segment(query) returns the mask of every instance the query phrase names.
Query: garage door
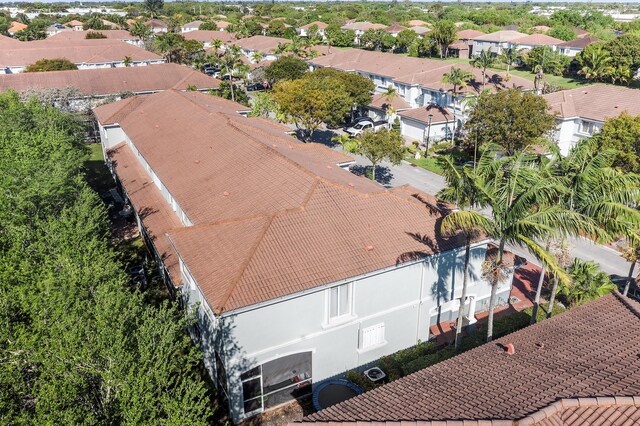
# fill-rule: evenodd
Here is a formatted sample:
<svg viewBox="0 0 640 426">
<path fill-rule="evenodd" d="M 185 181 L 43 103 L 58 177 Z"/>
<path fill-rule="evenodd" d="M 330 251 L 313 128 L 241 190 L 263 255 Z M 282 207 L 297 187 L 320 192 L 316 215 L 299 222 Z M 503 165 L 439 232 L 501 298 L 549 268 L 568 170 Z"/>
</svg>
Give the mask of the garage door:
<svg viewBox="0 0 640 426">
<path fill-rule="evenodd" d="M 419 141 L 423 141 L 425 132 L 425 125 L 418 122 L 404 118 L 401 118 L 401 132 L 403 136 L 411 138 Z"/>
</svg>

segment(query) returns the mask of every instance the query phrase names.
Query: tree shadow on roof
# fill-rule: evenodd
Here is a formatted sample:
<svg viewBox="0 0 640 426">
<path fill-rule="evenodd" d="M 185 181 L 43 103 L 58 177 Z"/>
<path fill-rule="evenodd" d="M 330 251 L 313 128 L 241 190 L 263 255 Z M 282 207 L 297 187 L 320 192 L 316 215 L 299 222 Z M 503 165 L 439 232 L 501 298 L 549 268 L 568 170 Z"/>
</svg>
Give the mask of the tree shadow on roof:
<svg viewBox="0 0 640 426">
<path fill-rule="evenodd" d="M 376 181 L 381 184 L 385 185 L 389 185 L 393 179 L 393 175 L 388 167 L 377 165 L 375 171 Z M 364 176 L 368 178 L 371 176 L 372 166 L 352 165 L 349 169 L 352 173 L 358 176 Z"/>
</svg>

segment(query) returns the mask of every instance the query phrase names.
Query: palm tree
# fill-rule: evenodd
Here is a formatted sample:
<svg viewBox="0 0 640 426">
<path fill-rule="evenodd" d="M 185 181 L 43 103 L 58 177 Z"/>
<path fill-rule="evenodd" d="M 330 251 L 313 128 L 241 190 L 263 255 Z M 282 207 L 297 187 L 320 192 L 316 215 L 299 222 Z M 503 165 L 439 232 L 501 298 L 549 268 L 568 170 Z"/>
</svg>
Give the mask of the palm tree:
<svg viewBox="0 0 640 426">
<path fill-rule="evenodd" d="M 277 46 L 273 51 L 273 53 L 277 55 L 285 53 L 287 50 L 288 52 L 288 47 L 289 43 L 286 43 L 278 42 Z"/>
<path fill-rule="evenodd" d="M 607 274 L 601 271 L 597 263 L 590 261 L 586 262 L 576 258 L 570 268 L 569 272 L 572 278 L 572 285 L 568 286 L 562 286 L 561 291 L 572 305 L 580 305 L 590 300 L 596 299 L 616 289 L 616 287 Z"/>
<path fill-rule="evenodd" d="M 582 75 L 587 79 L 596 81 L 601 80 L 610 75 L 613 70 L 610 64 L 612 60 L 608 52 L 602 49 L 593 49 L 587 57 L 581 56 L 580 60 L 582 67 L 578 73 Z"/>
<path fill-rule="evenodd" d="M 474 182 L 475 177 L 472 170 L 469 166 L 464 166 L 462 170 L 456 167 L 452 159 L 447 156 L 440 156 L 437 160 L 442 170 L 447 186 L 437 194 L 438 198 L 444 201 L 456 204 L 460 210 L 464 210 L 475 207 L 481 204 L 480 199 L 481 194 L 477 190 L 477 188 Z M 464 313 L 464 307 L 467 293 L 469 270 L 471 241 L 476 234 L 478 230 L 471 227 L 463 227 L 458 222 L 459 215 L 453 214 L 446 216 L 442 222 L 441 227 L 443 234 L 449 234 L 457 232 L 461 227 L 463 230 L 465 241 L 465 255 L 464 260 L 462 289 L 456 327 L 455 344 L 455 349 L 459 351 L 461 342 Z"/>
<path fill-rule="evenodd" d="M 633 74 L 629 66 L 621 64 L 616 67 L 611 69 L 609 76 L 613 84 L 620 83 L 628 86 L 632 79 Z"/>
<path fill-rule="evenodd" d="M 457 131 L 457 120 L 456 113 L 457 115 L 456 103 L 458 95 L 458 89 L 466 87 L 467 81 L 473 78 L 473 74 L 467 71 L 457 67 L 452 66 L 450 72 L 444 74 L 442 79 L 442 83 L 449 84 L 453 86 L 452 98 L 454 107 L 453 110 L 453 115 L 454 123 L 452 135 L 452 143 Z"/>
<path fill-rule="evenodd" d="M 259 63 L 263 60 L 264 56 L 264 53 L 260 51 L 255 51 L 251 54 L 251 58 L 255 63 Z"/>
<path fill-rule="evenodd" d="M 480 207 L 491 207 L 491 216 L 485 216 L 475 211 L 460 210 L 451 214 L 452 219 L 459 228 L 466 232 L 478 229 L 499 243 L 495 258 L 487 261 L 483 266 L 483 274 L 491 285 L 491 292 L 488 321 L 487 340 L 491 340 L 493 336 L 493 316 L 496 303 L 497 288 L 509 266 L 504 262 L 505 244 L 521 245 L 548 266 L 550 271 L 563 283 L 569 283 L 570 279 L 548 251 L 537 242 L 552 237 L 578 234 L 590 221 L 582 215 L 555 203 L 565 188 L 557 179 L 549 179 L 547 175 L 540 172 L 539 158 L 524 152 L 519 152 L 512 156 L 497 157 L 494 150 L 488 150 L 483 153 L 478 165 L 473 184 L 480 194 L 479 201 Z"/>
<path fill-rule="evenodd" d="M 566 241 L 559 242 L 555 240 L 550 240 L 550 251 L 553 255 L 558 263 L 558 265 L 566 270 L 570 265 L 572 261 L 570 248 Z M 553 282 L 548 304 L 546 317 L 547 319 L 552 316 L 555 299 L 557 294 L 558 284 L 558 280 L 554 275 Z"/>
<path fill-rule="evenodd" d="M 231 94 L 232 101 L 235 101 L 235 96 L 233 80 L 234 73 L 239 66 L 243 65 L 243 64 L 240 58 L 239 48 L 235 45 L 230 48 L 224 51 L 224 53 L 218 60 L 219 65 L 224 75 L 228 74 L 230 78 L 229 77 L 229 82 Z"/>
<path fill-rule="evenodd" d="M 640 238 L 640 234 L 636 232 L 637 236 L 635 240 L 630 242 L 630 243 L 625 249 L 622 254 L 625 259 L 630 263 L 630 267 L 623 292 L 623 295 L 626 296 L 628 292 L 631 282 L 633 279 L 633 275 L 636 264 L 640 259 L 640 244 L 638 244 L 638 238 Z"/>
<path fill-rule="evenodd" d="M 492 53 L 488 50 L 482 50 L 479 55 L 478 55 L 471 60 L 470 63 L 473 67 L 482 69 L 482 78 L 483 88 L 485 87 L 486 77 L 486 69 L 492 66 L 495 62 L 495 58 Z"/>
<path fill-rule="evenodd" d="M 132 65 L 133 61 L 131 57 L 129 56 L 125 56 L 123 60 L 123 63 L 125 67 L 130 67 Z"/>
<path fill-rule="evenodd" d="M 224 45 L 223 41 L 221 39 L 217 39 L 217 38 L 213 40 L 212 41 L 211 45 L 214 50 L 214 52 L 216 55 L 217 57 L 217 52 L 222 49 L 222 48 Z"/>
<path fill-rule="evenodd" d="M 500 61 L 506 65 L 506 77 L 508 81 L 510 78 L 510 67 L 515 64 L 519 56 L 518 49 L 517 45 L 513 45 L 512 47 L 504 48 L 500 56 Z"/>
</svg>

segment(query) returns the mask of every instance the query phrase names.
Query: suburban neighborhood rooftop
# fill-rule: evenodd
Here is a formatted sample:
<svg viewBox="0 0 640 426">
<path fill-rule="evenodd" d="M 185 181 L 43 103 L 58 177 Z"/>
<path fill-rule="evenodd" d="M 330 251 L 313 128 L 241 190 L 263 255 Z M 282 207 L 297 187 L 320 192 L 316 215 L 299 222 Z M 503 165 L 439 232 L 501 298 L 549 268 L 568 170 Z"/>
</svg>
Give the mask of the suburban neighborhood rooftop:
<svg viewBox="0 0 640 426">
<path fill-rule="evenodd" d="M 640 102 L 638 102 L 638 96 L 637 89 L 598 84 L 544 95 L 550 106 L 553 113 L 557 113 L 560 117 L 567 118 L 580 117 L 599 121 L 618 116 L 622 113 L 626 112 L 631 115 L 636 115 L 640 114 Z"/>
</svg>

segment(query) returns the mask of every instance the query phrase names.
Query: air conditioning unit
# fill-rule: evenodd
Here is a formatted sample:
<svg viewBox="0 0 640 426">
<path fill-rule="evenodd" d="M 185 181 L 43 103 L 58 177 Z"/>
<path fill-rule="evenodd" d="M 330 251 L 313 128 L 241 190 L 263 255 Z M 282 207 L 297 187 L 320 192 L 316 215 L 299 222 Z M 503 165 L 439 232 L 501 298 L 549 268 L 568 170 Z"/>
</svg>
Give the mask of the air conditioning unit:
<svg viewBox="0 0 640 426">
<path fill-rule="evenodd" d="M 367 370 L 365 370 L 363 374 L 372 382 L 374 383 L 378 383 L 384 380 L 386 376 L 386 375 L 381 369 L 377 367 L 374 367 Z"/>
</svg>

